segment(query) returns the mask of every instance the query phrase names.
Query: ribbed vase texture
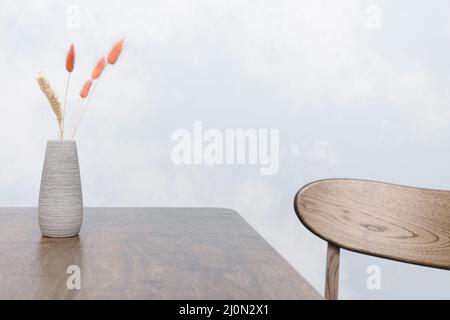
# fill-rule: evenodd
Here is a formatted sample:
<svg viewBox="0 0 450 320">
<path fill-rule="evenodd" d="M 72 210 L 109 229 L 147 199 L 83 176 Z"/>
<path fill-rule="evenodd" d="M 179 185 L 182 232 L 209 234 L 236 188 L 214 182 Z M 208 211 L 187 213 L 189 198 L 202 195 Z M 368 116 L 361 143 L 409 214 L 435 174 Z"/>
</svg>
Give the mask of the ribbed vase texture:
<svg viewBox="0 0 450 320">
<path fill-rule="evenodd" d="M 82 192 L 77 150 L 75 141 L 48 141 L 46 149 L 40 189 L 38 212 L 40 229 L 43 235 L 49 237 L 68 237 L 78 235 L 81 227 L 83 215 L 83 209 Z"/>
</svg>

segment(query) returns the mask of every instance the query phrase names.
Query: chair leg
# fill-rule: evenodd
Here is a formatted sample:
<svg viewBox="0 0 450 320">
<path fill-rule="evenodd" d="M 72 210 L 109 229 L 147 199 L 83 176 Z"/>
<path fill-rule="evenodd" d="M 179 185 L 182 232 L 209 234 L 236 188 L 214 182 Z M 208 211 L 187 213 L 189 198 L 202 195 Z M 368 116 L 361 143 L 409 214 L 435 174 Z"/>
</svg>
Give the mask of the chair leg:
<svg viewBox="0 0 450 320">
<path fill-rule="evenodd" d="M 340 248 L 332 243 L 328 242 L 327 252 L 326 273 L 325 295 L 325 299 L 330 300 L 338 300 L 339 273 L 339 262 Z"/>
</svg>

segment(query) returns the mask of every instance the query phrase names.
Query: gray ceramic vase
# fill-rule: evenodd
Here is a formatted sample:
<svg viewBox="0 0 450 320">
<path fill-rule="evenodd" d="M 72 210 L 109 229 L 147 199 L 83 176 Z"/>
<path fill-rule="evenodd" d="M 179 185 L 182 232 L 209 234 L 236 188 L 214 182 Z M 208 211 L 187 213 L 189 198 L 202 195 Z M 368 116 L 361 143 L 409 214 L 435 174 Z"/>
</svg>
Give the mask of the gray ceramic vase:
<svg viewBox="0 0 450 320">
<path fill-rule="evenodd" d="M 39 224 L 42 234 L 47 237 L 69 237 L 78 235 L 81 227 L 83 216 L 83 209 L 82 192 L 77 150 L 75 141 L 48 141 L 46 149 L 40 189 L 38 210 Z"/>
</svg>

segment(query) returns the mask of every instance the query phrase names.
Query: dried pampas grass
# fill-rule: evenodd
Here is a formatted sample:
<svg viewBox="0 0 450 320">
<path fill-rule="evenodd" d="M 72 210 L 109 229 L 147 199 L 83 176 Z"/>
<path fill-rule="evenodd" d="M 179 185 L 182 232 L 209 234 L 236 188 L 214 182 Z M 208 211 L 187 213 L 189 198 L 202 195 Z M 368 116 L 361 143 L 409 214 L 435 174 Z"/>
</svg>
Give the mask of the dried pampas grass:
<svg viewBox="0 0 450 320">
<path fill-rule="evenodd" d="M 124 39 L 122 37 L 113 47 L 105 60 L 105 57 L 100 58 L 92 71 L 90 79 L 85 82 L 80 92 L 79 93 L 80 97 L 74 111 L 72 138 L 73 139 L 88 104 L 93 94 L 103 72 L 105 68 L 108 64 L 112 65 L 116 63 L 121 53 L 123 47 Z M 66 106 L 67 96 L 69 89 L 70 78 L 75 66 L 75 48 L 73 44 L 71 44 L 66 56 L 65 67 L 68 74 L 63 106 L 61 109 L 61 104 L 55 92 L 51 87 L 48 81 L 42 72 L 39 71 L 36 77 L 38 83 L 42 91 L 46 96 L 57 119 L 59 130 L 60 139 L 64 141 Z"/>
<path fill-rule="evenodd" d="M 58 123 L 59 129 L 61 135 L 61 127 L 63 119 L 63 116 L 60 102 L 55 92 L 50 85 L 49 82 L 45 76 L 40 70 L 36 75 L 36 79 L 43 93 L 44 93 L 48 100 L 53 111 L 56 116 Z"/>
</svg>

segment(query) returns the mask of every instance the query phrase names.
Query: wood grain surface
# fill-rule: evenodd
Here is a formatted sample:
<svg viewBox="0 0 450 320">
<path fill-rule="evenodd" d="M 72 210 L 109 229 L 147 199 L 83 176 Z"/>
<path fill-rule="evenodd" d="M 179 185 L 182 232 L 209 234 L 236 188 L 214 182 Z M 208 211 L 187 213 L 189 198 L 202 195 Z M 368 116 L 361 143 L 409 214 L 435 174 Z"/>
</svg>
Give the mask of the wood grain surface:
<svg viewBox="0 0 450 320">
<path fill-rule="evenodd" d="M 82 231 L 79 236 L 70 238 L 49 238 L 41 237 L 37 220 L 37 210 L 33 208 L 0 208 L 0 299 L 320 299 L 320 295 L 255 231 L 234 211 L 228 209 L 210 208 L 86 208 Z M 70 265 L 79 265 L 81 272 L 81 289 L 68 290 L 65 283 L 70 275 L 65 272 Z"/>
<path fill-rule="evenodd" d="M 450 269 L 450 191 L 425 189 L 361 180 L 334 179 L 314 182 L 306 186 L 299 191 L 295 199 L 295 208 L 298 216 L 304 225 L 321 238 L 343 248 L 362 253 L 410 263 L 445 269 Z"/>
<path fill-rule="evenodd" d="M 330 300 L 338 300 L 339 275 L 340 251 L 339 247 L 329 242 L 327 247 L 326 268 L 325 293 L 325 299 Z"/>
</svg>

